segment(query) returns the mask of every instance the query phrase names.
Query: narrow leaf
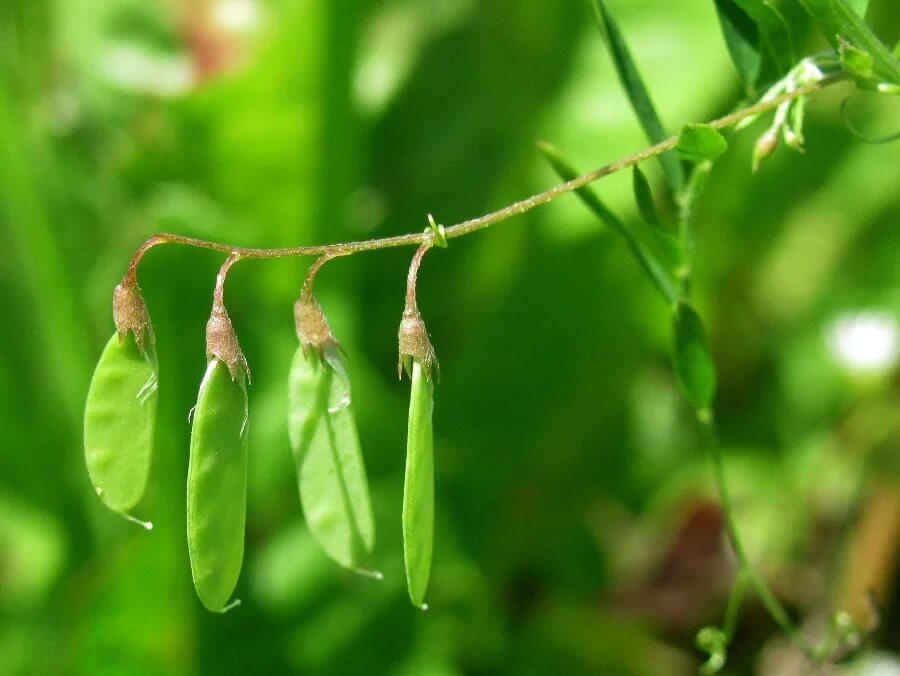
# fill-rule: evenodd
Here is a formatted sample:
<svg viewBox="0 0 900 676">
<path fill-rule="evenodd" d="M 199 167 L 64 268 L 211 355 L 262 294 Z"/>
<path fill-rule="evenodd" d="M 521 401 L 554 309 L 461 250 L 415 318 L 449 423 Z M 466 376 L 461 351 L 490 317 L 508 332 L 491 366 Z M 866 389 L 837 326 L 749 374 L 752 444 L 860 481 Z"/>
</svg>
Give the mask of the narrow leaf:
<svg viewBox="0 0 900 676">
<path fill-rule="evenodd" d="M 762 41 L 773 59 L 779 73 L 786 73 L 794 64 L 796 60 L 794 53 L 792 38 L 788 24 L 780 12 L 764 0 L 733 0 L 757 25 Z"/>
<path fill-rule="evenodd" d="M 663 225 L 658 216 L 649 182 L 636 164 L 633 168 L 633 189 L 640 214 L 649 227 L 650 233 L 668 270 L 676 270 L 684 264 L 684 256 L 680 245 L 677 239 L 671 231 Z"/>
<path fill-rule="evenodd" d="M 839 37 L 839 54 L 841 62 L 846 69 L 852 73 L 865 79 L 870 79 L 875 77 L 873 57 L 868 53 L 855 47 L 842 37 Z"/>
<path fill-rule="evenodd" d="M 614 213 L 607 208 L 594 191 L 587 187 L 575 191 L 577 195 L 587 207 L 591 211 L 606 225 L 623 237 L 629 249 L 650 279 L 669 304 L 674 305 L 679 298 L 672 279 L 665 266 L 635 235 Z M 538 147 L 544 156 L 563 181 L 571 180 L 581 174 L 562 155 L 555 147 L 547 143 L 539 143 Z"/>
<path fill-rule="evenodd" d="M 671 359 L 678 379 L 688 399 L 698 411 L 709 411 L 713 401 L 716 387 L 716 377 L 714 364 L 708 345 L 705 331 L 701 319 L 691 307 L 683 303 L 678 305 L 673 315 L 672 328 L 673 338 Z"/>
<path fill-rule="evenodd" d="M 295 354 L 289 377 L 289 435 L 295 458 L 299 492 L 304 514 L 313 537 L 330 557 L 345 568 L 357 568 L 370 554 L 374 545 L 374 529 L 368 485 L 343 360 L 337 349 L 330 350 L 323 360 L 316 350 L 311 350 L 308 359 L 299 347 Z"/>
<path fill-rule="evenodd" d="M 868 8 L 869 0 L 848 0 L 848 4 L 861 18 L 865 18 Z"/>
<path fill-rule="evenodd" d="M 633 166 L 633 189 L 640 214 L 648 224 L 653 228 L 659 230 L 664 229 L 658 217 L 649 182 L 646 177 L 637 165 Z"/>
<path fill-rule="evenodd" d="M 835 50 L 840 50 L 842 38 L 858 49 L 868 53 L 872 57 L 874 71 L 880 77 L 895 85 L 900 85 L 900 61 L 877 37 L 865 23 L 848 0 L 799 0 L 811 15 Z"/>
<path fill-rule="evenodd" d="M 627 238 L 629 236 L 623 223 L 602 201 L 593 190 L 585 186 L 574 191 L 589 208 L 593 212 L 597 215 L 606 226 Z M 581 174 L 567 161 L 555 146 L 546 142 L 538 142 L 536 146 L 563 181 L 570 181 Z"/>
<path fill-rule="evenodd" d="M 726 46 L 737 71 L 742 80 L 749 86 L 753 85 L 759 76 L 762 60 L 759 43 L 759 30 L 755 22 L 732 0 L 715 0 L 715 5 Z"/>
<path fill-rule="evenodd" d="M 433 544 L 434 506 L 433 431 L 432 425 L 433 385 L 420 361 L 414 360 L 411 379 L 411 393 L 408 424 L 407 453 L 402 514 L 402 524 L 404 548 L 404 559 L 409 596 L 413 604 L 422 609 L 427 609 L 424 600 L 430 576 Z"/>
<path fill-rule="evenodd" d="M 604 36 L 614 62 L 617 73 L 635 112 L 649 140 L 653 143 L 660 143 L 666 139 L 667 135 L 653 105 L 649 95 L 617 23 L 603 0 L 591 0 L 594 16 Z M 675 154 L 670 151 L 657 156 L 663 168 L 669 186 L 673 193 L 678 193 L 684 182 L 683 170 Z"/>
</svg>

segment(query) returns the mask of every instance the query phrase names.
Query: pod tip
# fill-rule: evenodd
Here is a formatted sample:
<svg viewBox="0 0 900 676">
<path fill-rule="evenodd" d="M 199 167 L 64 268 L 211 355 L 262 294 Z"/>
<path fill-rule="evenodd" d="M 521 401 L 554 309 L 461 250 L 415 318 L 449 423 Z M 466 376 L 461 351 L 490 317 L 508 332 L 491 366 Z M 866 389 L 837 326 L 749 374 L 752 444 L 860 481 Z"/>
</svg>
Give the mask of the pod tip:
<svg viewBox="0 0 900 676">
<path fill-rule="evenodd" d="M 217 611 L 221 614 L 227 613 L 229 611 L 241 605 L 241 599 L 234 599 L 233 601 L 225 606 L 221 610 Z"/>
<path fill-rule="evenodd" d="M 123 513 L 122 515 L 126 520 L 136 524 L 149 531 L 153 529 L 153 523 L 150 521 L 145 521 L 138 519 L 132 515 Z"/>
</svg>

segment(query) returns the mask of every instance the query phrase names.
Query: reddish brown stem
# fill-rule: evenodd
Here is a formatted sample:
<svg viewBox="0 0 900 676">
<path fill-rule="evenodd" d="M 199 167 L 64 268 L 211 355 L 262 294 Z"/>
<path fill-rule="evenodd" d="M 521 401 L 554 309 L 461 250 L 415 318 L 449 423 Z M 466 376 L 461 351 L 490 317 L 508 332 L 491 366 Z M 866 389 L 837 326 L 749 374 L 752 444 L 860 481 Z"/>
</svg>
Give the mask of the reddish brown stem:
<svg viewBox="0 0 900 676">
<path fill-rule="evenodd" d="M 432 246 L 432 241 L 430 237 L 416 251 L 411 262 L 408 274 L 406 296 L 406 307 L 407 311 L 417 307 L 416 292 L 417 277 L 424 255 Z"/>
<path fill-rule="evenodd" d="M 230 269 L 242 256 L 237 253 L 231 253 L 222 265 L 218 273 L 214 292 L 213 307 L 213 313 L 224 310 L 224 300 L 223 300 L 225 280 Z"/>
<path fill-rule="evenodd" d="M 418 232 L 408 234 L 369 240 L 324 245 L 275 248 L 258 248 L 234 246 L 171 233 L 156 233 L 140 246 L 132 258 L 124 280 L 134 280 L 139 261 L 148 250 L 159 244 L 176 243 L 236 255 L 242 258 L 273 258 L 328 254 L 332 257 L 388 248 L 422 244 L 433 240 L 432 232 Z M 490 213 L 447 227 L 444 234 L 447 240 L 480 230 L 546 203 L 563 194 L 574 191 L 611 174 L 673 149 L 677 145 L 678 137 L 674 136 L 668 139 L 537 194 Z M 841 72 L 767 101 L 763 101 L 712 121 L 709 126 L 720 129 L 730 126 L 746 118 L 755 116 L 773 109 L 785 102 L 812 94 L 846 78 Z"/>
</svg>

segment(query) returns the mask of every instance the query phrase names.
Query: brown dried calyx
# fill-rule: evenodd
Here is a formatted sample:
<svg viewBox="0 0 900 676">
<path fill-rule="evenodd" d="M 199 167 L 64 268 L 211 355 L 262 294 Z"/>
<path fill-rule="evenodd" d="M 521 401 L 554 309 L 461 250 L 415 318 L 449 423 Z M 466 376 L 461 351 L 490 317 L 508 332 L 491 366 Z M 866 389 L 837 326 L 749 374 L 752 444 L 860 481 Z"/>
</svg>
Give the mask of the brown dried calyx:
<svg viewBox="0 0 900 676">
<path fill-rule="evenodd" d="M 120 341 L 124 339 L 129 331 L 133 332 L 136 343 L 141 352 L 145 353 L 147 347 L 153 348 L 155 339 L 147 308 L 135 277 L 127 277 L 115 287 L 113 302 L 113 318 Z"/>
<path fill-rule="evenodd" d="M 333 334 L 320 304 L 311 291 L 305 288 L 294 306 L 294 312 L 296 332 L 302 348 L 304 356 L 308 356 L 311 349 L 316 351 L 321 359 L 329 345 L 343 353 L 343 349 Z"/>
<path fill-rule="evenodd" d="M 249 384 L 250 378 L 250 372 L 247 361 L 242 351 L 231 321 L 224 306 L 215 304 L 206 328 L 207 360 L 216 358 L 223 362 L 228 368 L 233 380 L 246 377 Z"/>
<path fill-rule="evenodd" d="M 399 353 L 398 374 L 401 379 L 404 368 L 411 377 L 412 371 L 412 360 L 418 361 L 425 370 L 428 380 L 432 379 L 432 367 L 439 376 L 439 367 L 431 341 L 424 322 L 416 305 L 408 303 L 403 314 L 398 334 L 399 344 Z"/>
</svg>

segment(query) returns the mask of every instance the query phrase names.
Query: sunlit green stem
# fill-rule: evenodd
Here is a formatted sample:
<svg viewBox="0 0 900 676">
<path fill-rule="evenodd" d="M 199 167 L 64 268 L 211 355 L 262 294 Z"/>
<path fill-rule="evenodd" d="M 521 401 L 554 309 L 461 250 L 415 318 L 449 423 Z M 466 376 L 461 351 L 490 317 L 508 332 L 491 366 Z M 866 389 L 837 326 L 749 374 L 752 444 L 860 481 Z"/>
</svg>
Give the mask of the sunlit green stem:
<svg viewBox="0 0 900 676">
<path fill-rule="evenodd" d="M 714 422 L 711 416 L 701 416 L 699 420 L 704 439 L 705 445 L 708 450 L 713 464 L 714 478 L 720 498 L 721 507 L 729 539 L 738 561 L 740 573 L 755 592 L 773 619 L 781 629 L 786 634 L 798 645 L 809 658 L 815 660 L 819 659 L 817 652 L 794 624 L 786 610 L 754 568 L 747 553 L 737 527 L 732 500 L 725 477 L 722 454 L 715 430 Z"/>
<path fill-rule="evenodd" d="M 727 642 L 730 644 L 736 630 L 739 613 L 745 597 L 749 581 L 745 571 L 740 569 L 731 591 L 726 609 L 723 629 Z"/>
</svg>

